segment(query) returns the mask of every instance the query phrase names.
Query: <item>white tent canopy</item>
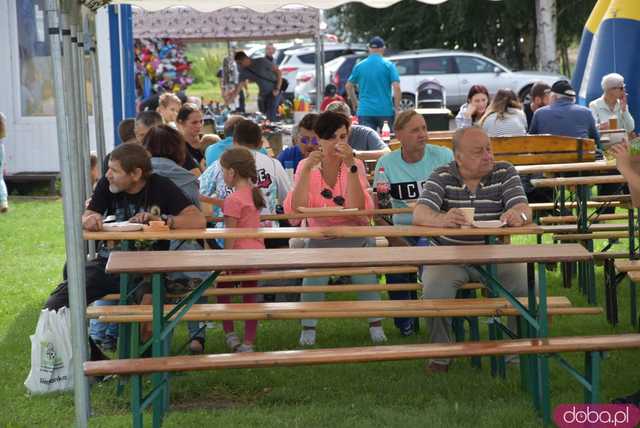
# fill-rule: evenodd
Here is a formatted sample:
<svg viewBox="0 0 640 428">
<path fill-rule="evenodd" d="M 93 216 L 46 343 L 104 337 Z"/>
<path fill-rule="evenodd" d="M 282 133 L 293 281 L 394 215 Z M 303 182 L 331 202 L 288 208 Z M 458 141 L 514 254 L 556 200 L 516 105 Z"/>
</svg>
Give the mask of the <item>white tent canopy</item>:
<svg viewBox="0 0 640 428">
<path fill-rule="evenodd" d="M 83 3 L 88 7 L 94 10 L 106 4 L 127 4 L 149 10 L 159 10 L 177 6 L 187 6 L 202 12 L 208 12 L 220 9 L 232 7 L 244 7 L 259 12 L 267 12 L 289 6 L 305 6 L 324 10 L 333 8 L 350 2 L 350 0 L 266 0 L 262 1 L 250 0 L 110 0 L 87 0 Z M 368 6 L 378 8 L 384 8 L 401 1 L 399 0 L 362 0 L 361 2 Z M 439 4 L 446 2 L 448 0 L 417 0 L 423 3 L 432 5 Z"/>
<path fill-rule="evenodd" d="M 259 13 L 243 8 L 232 8 L 209 12 L 203 12 L 190 8 L 178 7 L 156 11 L 150 11 L 137 8 L 133 9 L 133 33 L 135 38 L 168 38 L 205 40 L 236 40 L 289 39 L 299 37 L 313 37 L 318 34 L 319 26 L 319 10 L 311 8 L 288 8 L 275 12 Z"/>
</svg>

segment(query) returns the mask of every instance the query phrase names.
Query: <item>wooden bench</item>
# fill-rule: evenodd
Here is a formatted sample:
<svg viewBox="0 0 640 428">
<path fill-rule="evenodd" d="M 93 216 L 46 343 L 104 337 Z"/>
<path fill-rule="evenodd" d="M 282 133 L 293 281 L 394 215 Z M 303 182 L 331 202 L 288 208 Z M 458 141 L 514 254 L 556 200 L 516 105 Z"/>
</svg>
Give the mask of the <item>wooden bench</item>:
<svg viewBox="0 0 640 428">
<path fill-rule="evenodd" d="M 553 163 L 586 162 L 595 161 L 595 140 L 549 135 L 527 135 L 525 136 L 499 137 L 491 137 L 492 149 L 496 161 L 507 161 L 515 165 L 529 165 Z M 434 138 L 430 137 L 426 143 L 452 148 L 452 139 L 447 137 L 443 138 Z M 393 151 L 400 148 L 400 142 L 392 142 L 389 146 Z"/>
<path fill-rule="evenodd" d="M 552 202 L 545 202 L 543 203 L 533 203 L 529 204 L 530 208 L 534 211 L 541 211 L 552 210 L 559 206 Z M 588 201 L 587 206 L 589 208 L 598 208 L 604 206 L 604 205 L 614 207 L 621 206 L 621 203 L 616 201 L 614 202 L 600 202 Z M 577 207 L 577 203 L 574 201 L 569 201 L 564 205 L 568 209 L 574 209 Z"/>
<path fill-rule="evenodd" d="M 544 377 L 548 370 L 547 355 L 568 352 L 585 352 L 586 370 L 585 376 L 578 375 L 585 390 L 585 400 L 590 403 L 600 403 L 599 387 L 601 352 L 620 349 L 634 349 L 640 347 L 640 334 L 627 334 L 623 335 L 574 337 L 566 337 L 444 344 L 419 344 L 349 348 L 295 350 L 233 354 L 205 355 L 84 362 L 84 373 L 88 376 L 101 376 L 113 374 L 123 376 L 131 375 L 133 427 L 143 427 L 143 410 L 152 402 L 158 388 L 144 396 L 141 374 L 153 374 L 157 376 L 161 373 L 228 369 L 285 367 L 307 365 L 372 362 L 461 357 L 477 357 L 493 355 L 520 355 L 523 373 L 539 371 Z M 530 383 L 525 388 L 535 397 L 534 402 L 539 403 L 544 423 L 550 425 L 551 415 L 549 382 Z M 153 407 L 154 426 L 160 426 L 167 404 Z M 528 357 L 532 355 L 541 355 L 539 359 Z"/>
<path fill-rule="evenodd" d="M 576 224 L 578 220 L 577 216 L 573 215 L 566 216 L 549 216 L 540 218 L 540 223 L 544 225 L 551 224 Z M 628 219 L 628 214 L 600 214 L 595 217 L 594 220 L 601 221 L 619 220 Z"/>
<path fill-rule="evenodd" d="M 471 299 L 388 300 L 368 301 L 293 302 L 279 303 L 198 304 L 192 306 L 182 319 L 194 321 L 211 320 L 286 320 L 312 318 L 358 318 L 381 317 L 441 317 L 518 315 L 517 311 L 505 298 L 479 298 Z M 92 306 L 87 308 L 87 318 L 110 322 L 128 323 L 135 322 L 147 322 L 153 319 L 152 305 L 120 305 L 118 306 Z M 547 297 L 547 305 L 549 309 L 572 309 L 561 313 L 566 314 L 582 314 L 589 315 L 602 313 L 600 308 L 573 308 L 570 301 L 564 296 Z M 168 314 L 174 309 L 174 305 L 164 305 L 164 314 Z M 520 303 L 526 304 L 527 298 L 519 298 Z"/>
</svg>

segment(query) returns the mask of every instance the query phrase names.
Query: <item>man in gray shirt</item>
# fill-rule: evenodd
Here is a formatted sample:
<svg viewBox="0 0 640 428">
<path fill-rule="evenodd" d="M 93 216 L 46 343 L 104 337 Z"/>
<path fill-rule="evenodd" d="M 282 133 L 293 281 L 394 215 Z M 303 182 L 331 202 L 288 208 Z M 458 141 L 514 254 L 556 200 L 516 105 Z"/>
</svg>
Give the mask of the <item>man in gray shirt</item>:
<svg viewBox="0 0 640 428">
<path fill-rule="evenodd" d="M 507 162 L 494 162 L 489 135 L 481 128 L 473 126 L 457 130 L 453 137 L 454 161 L 435 170 L 428 180 L 414 210 L 412 222 L 416 225 L 447 228 L 456 228 L 469 225 L 461 208 L 475 208 L 475 220 L 500 220 L 507 226 L 519 227 L 531 222 L 532 213 L 518 175 L 514 167 Z M 467 282 L 480 282 L 485 280 L 472 265 L 455 265 L 429 266 L 422 270 L 423 299 L 437 299 L 454 298 L 458 289 Z M 527 272 L 525 263 L 497 265 L 497 278 L 506 289 L 517 297 L 527 296 Z M 428 318 L 429 340 L 436 343 L 453 342 L 450 318 Z M 449 237 L 440 236 L 435 239 L 435 245 L 463 245 L 484 244 L 484 237 L 472 236 Z M 427 367 L 427 372 L 444 372 L 448 370 L 450 359 L 431 360 Z M 509 328 L 515 331 L 515 319 L 509 318 Z"/>
<path fill-rule="evenodd" d="M 389 147 L 382 140 L 376 131 L 367 126 L 357 125 L 351 125 L 349 132 L 348 143 L 356 153 L 357 157 L 362 160 L 375 160 L 390 152 Z M 346 103 L 339 101 L 334 101 L 327 106 L 326 111 L 332 111 L 341 114 L 351 121 L 351 111 L 349 107 Z"/>
<path fill-rule="evenodd" d="M 266 114 L 268 120 L 273 121 L 277 120 L 277 108 L 279 104 L 282 85 L 282 76 L 281 72 L 277 66 L 266 58 L 251 59 L 242 51 L 235 53 L 234 60 L 238 65 L 240 70 L 239 75 L 239 82 L 234 92 L 238 92 L 241 88 L 246 87 L 248 81 L 254 82 L 259 86 L 258 104 L 259 110 Z"/>
</svg>

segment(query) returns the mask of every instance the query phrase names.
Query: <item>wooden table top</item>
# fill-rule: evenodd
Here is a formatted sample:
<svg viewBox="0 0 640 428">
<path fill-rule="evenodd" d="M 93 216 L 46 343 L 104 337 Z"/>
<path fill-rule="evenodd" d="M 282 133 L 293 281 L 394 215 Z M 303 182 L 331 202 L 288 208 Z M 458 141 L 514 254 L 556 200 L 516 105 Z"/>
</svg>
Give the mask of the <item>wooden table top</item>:
<svg viewBox="0 0 640 428">
<path fill-rule="evenodd" d="M 111 252 L 105 271 L 112 273 L 139 272 L 144 273 L 182 272 L 221 270 L 241 270 L 254 269 L 259 270 L 286 269 L 330 268 L 371 266 L 420 265 L 483 264 L 578 261 L 592 259 L 591 254 L 579 244 L 556 244 L 552 245 L 483 245 L 412 247 L 409 251 L 404 247 L 379 248 L 373 247 L 357 248 L 305 249 L 235 250 L 170 251 Z"/>
<path fill-rule="evenodd" d="M 525 165 L 515 166 L 517 172 L 522 175 L 544 173 L 549 174 L 556 173 L 579 172 L 606 171 L 616 171 L 617 169 L 616 164 L 610 164 L 604 161 L 596 161 L 594 162 L 562 163 L 558 164 Z"/>
<path fill-rule="evenodd" d="M 271 239 L 282 238 L 314 238 L 318 239 L 352 237 L 405 237 L 409 236 L 422 237 L 451 236 L 501 236 L 543 234 L 543 229 L 539 226 L 533 224 L 525 227 L 479 228 L 438 228 L 418 226 L 345 226 L 319 227 L 291 227 L 269 228 L 218 228 L 173 230 L 158 232 L 145 231 L 129 232 L 84 232 L 84 240 L 175 240 L 192 239 L 259 238 Z"/>
<path fill-rule="evenodd" d="M 573 177 L 558 177 L 554 178 L 532 179 L 531 182 L 534 187 L 555 187 L 563 185 L 565 186 L 580 185 L 614 184 L 626 183 L 626 179 L 621 175 L 601 175 L 599 176 Z"/>
<path fill-rule="evenodd" d="M 404 208 L 393 208 L 379 209 L 357 210 L 349 210 L 351 209 L 329 212 L 322 212 L 300 213 L 274 214 L 266 214 L 260 215 L 260 221 L 271 220 L 269 221 L 280 220 L 298 219 L 313 218 L 340 217 L 355 217 L 360 216 L 365 217 L 380 216 L 384 216 L 396 214 L 411 214 L 414 208 L 408 207 Z M 222 222 L 224 217 L 213 217 L 209 219 L 209 221 Z"/>
</svg>

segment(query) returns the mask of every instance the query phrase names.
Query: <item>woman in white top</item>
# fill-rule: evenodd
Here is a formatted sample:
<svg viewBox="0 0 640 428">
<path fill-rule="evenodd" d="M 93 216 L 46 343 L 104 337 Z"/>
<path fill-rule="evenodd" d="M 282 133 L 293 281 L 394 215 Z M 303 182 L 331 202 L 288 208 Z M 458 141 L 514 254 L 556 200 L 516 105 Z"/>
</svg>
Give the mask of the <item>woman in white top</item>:
<svg viewBox="0 0 640 428">
<path fill-rule="evenodd" d="M 6 135 L 6 119 L 4 115 L 0 112 L 0 213 L 7 212 L 8 208 L 8 194 L 6 185 L 3 178 L 4 162 L 4 142 Z"/>
<path fill-rule="evenodd" d="M 506 136 L 523 135 L 527 135 L 527 125 L 526 116 L 522 109 L 522 105 L 513 91 L 509 89 L 501 89 L 496 94 L 484 115 L 480 121 L 480 126 L 487 132 L 490 137 Z"/>
</svg>

